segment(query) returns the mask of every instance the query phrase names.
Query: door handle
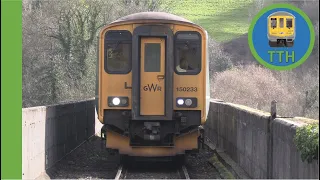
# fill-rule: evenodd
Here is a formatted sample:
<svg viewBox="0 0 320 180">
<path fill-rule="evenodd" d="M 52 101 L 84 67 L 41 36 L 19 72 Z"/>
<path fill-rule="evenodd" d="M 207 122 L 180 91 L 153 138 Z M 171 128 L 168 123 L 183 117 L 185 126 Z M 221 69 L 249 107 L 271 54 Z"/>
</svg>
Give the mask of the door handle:
<svg viewBox="0 0 320 180">
<path fill-rule="evenodd" d="M 163 75 L 157 75 L 157 78 L 160 79 L 164 79 L 166 77 Z"/>
</svg>

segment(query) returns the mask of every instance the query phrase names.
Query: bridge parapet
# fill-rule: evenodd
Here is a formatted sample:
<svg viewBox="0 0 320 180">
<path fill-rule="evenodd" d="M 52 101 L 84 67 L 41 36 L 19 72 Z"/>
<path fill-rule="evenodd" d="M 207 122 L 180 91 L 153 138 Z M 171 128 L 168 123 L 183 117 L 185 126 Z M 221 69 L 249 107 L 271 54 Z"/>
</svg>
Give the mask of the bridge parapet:
<svg viewBox="0 0 320 180">
<path fill-rule="evenodd" d="M 296 128 L 303 125 L 305 123 L 318 122 L 318 120 L 297 117 L 293 118 L 278 118 L 272 119 L 270 113 L 265 112 L 244 106 L 225 102 L 218 100 L 211 100 L 210 108 L 207 120 L 205 126 L 205 132 L 210 141 L 214 143 L 217 148 L 224 151 L 252 178 L 274 178 L 278 179 L 293 178 L 301 178 L 308 179 L 319 178 L 318 162 L 314 162 L 310 164 L 306 162 L 302 162 L 300 155 L 293 141 L 293 138 L 296 132 Z"/>
<path fill-rule="evenodd" d="M 34 179 L 38 177 L 49 168 L 53 166 L 58 161 L 77 147 L 84 142 L 90 137 L 95 134 L 95 124 L 98 122 L 96 117 L 94 99 L 84 101 L 72 102 L 63 104 L 26 108 L 22 109 L 22 146 L 23 148 L 22 152 L 23 174 L 23 179 Z"/>
</svg>

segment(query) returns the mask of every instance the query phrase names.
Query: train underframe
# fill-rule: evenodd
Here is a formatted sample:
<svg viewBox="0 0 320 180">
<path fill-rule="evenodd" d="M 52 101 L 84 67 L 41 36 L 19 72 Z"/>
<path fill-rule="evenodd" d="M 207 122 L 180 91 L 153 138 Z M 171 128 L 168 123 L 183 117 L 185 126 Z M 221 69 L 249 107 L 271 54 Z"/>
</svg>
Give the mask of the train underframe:
<svg viewBox="0 0 320 180">
<path fill-rule="evenodd" d="M 104 125 L 101 130 L 101 136 L 106 145 L 107 150 L 111 152 L 120 154 L 121 156 L 149 158 L 161 157 L 162 161 L 166 157 L 169 159 L 173 157 L 184 157 L 185 154 L 193 154 L 198 153 L 204 139 L 204 130 L 201 125 L 201 111 L 175 111 L 172 120 L 132 120 L 130 111 L 124 110 L 105 110 L 104 115 Z"/>
<path fill-rule="evenodd" d="M 269 40 L 269 46 L 272 47 L 292 47 L 294 44 L 294 39 L 276 39 L 274 40 Z"/>
</svg>

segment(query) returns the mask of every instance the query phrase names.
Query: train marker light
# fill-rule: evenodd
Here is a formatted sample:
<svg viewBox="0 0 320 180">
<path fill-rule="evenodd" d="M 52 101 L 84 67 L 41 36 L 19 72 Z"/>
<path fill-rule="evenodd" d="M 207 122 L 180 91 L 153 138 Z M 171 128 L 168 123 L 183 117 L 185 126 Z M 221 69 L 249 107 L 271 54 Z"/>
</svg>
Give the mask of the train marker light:
<svg viewBox="0 0 320 180">
<path fill-rule="evenodd" d="M 192 104 L 192 100 L 190 99 L 186 99 L 185 103 L 188 107 L 189 106 Z"/>
<path fill-rule="evenodd" d="M 121 104 L 126 104 L 127 102 L 127 100 L 125 99 L 121 99 Z"/>
</svg>

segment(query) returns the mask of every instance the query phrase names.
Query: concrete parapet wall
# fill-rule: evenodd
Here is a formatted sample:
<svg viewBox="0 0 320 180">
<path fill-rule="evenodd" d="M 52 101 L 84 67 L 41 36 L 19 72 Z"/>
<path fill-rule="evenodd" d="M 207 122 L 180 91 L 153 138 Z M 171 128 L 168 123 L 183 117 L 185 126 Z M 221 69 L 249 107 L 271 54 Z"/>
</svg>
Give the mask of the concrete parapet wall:
<svg viewBox="0 0 320 180">
<path fill-rule="evenodd" d="M 71 103 L 47 106 L 26 108 L 22 109 L 23 113 L 22 114 L 22 136 L 23 148 L 22 152 L 23 160 L 22 159 L 23 167 L 23 179 L 35 179 L 62 158 L 90 137 L 95 134 L 95 128 L 96 120 L 94 100 L 89 100 L 85 101 Z"/>
<path fill-rule="evenodd" d="M 270 127 L 270 113 L 268 113 L 244 106 L 212 100 L 210 106 L 208 117 L 205 126 L 205 131 L 207 138 L 215 144 L 217 148 L 225 151 L 235 162 L 239 164 L 242 169 L 246 171 L 251 178 L 275 178 L 319 178 L 318 162 L 315 162 L 311 164 L 303 163 L 293 141 L 296 127 L 302 125 L 302 121 L 293 121 L 289 119 L 285 119 L 277 118 L 273 120 Z"/>
<path fill-rule="evenodd" d="M 273 177 L 276 177 L 280 179 L 288 178 L 293 179 L 299 178 L 300 179 L 308 179 L 319 178 L 319 165 L 317 161 L 313 161 L 310 165 L 306 162 L 302 162 L 300 155 L 293 141 L 293 139 L 296 133 L 296 128 L 302 125 L 310 120 L 304 118 L 300 118 L 289 118 L 288 119 L 278 118 L 275 119 L 272 127 L 273 139 Z"/>
</svg>

